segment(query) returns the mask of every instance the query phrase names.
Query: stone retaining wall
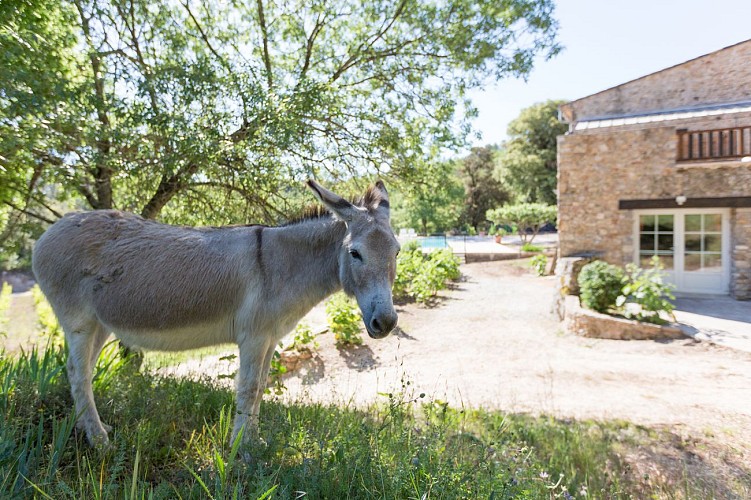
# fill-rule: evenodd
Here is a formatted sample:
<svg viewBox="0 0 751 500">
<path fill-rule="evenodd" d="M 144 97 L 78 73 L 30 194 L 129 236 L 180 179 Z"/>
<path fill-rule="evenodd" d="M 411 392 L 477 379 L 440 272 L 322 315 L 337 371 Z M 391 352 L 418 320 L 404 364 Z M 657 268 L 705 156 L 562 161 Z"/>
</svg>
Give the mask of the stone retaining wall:
<svg viewBox="0 0 751 500">
<path fill-rule="evenodd" d="M 615 317 L 586 309 L 580 306 L 579 296 L 567 295 L 565 301 L 564 330 L 568 333 L 587 337 L 607 339 L 626 340 L 639 340 L 674 339 L 685 337 L 683 332 L 677 325 L 657 325 Z"/>
</svg>

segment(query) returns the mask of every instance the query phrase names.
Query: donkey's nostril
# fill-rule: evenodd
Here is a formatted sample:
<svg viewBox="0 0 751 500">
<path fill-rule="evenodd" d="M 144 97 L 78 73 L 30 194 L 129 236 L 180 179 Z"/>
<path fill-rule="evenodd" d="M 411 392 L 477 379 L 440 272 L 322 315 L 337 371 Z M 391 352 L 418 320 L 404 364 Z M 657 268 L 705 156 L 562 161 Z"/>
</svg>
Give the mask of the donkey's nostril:
<svg viewBox="0 0 751 500">
<path fill-rule="evenodd" d="M 371 329 L 374 333 L 381 333 L 382 329 L 381 330 L 381 325 L 377 319 L 378 318 L 373 318 L 370 323 Z"/>
</svg>

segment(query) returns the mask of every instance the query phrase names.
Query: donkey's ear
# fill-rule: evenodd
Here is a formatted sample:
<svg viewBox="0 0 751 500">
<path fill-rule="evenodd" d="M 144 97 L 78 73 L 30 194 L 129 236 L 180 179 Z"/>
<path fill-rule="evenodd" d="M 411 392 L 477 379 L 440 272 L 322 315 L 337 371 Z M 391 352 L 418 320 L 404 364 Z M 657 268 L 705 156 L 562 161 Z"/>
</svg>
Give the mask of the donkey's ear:
<svg viewBox="0 0 751 500">
<path fill-rule="evenodd" d="M 382 180 L 377 180 L 375 184 L 375 188 L 380 192 L 380 199 L 379 208 L 388 212 L 390 208 L 389 199 L 389 195 L 385 185 Z"/>
<path fill-rule="evenodd" d="M 350 221 L 363 214 L 363 209 L 358 208 L 353 204 L 335 193 L 323 187 L 311 179 L 306 182 L 308 186 L 322 204 L 336 216 L 340 219 L 346 221 Z"/>
</svg>

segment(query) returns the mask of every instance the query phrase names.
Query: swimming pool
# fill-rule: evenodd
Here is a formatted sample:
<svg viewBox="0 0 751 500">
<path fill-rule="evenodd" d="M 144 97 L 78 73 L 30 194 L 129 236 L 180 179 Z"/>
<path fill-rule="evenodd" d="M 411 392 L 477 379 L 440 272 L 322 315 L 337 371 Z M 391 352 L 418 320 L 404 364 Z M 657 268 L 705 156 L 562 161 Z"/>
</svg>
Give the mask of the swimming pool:
<svg viewBox="0 0 751 500">
<path fill-rule="evenodd" d="M 448 246 L 445 236 L 441 235 L 437 236 L 430 236 L 422 237 L 418 238 L 421 248 L 426 249 L 434 249 L 447 248 Z"/>
</svg>

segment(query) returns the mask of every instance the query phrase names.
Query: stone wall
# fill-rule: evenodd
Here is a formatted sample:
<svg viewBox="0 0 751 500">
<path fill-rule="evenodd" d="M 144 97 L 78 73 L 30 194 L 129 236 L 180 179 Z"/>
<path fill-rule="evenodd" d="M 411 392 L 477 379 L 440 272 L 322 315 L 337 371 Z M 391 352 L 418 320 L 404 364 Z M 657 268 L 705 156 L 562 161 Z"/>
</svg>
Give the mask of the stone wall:
<svg viewBox="0 0 751 500">
<path fill-rule="evenodd" d="M 677 325 L 657 325 L 615 317 L 586 309 L 580 306 L 579 297 L 570 295 L 565 297 L 565 315 L 563 324 L 564 330 L 568 333 L 587 337 L 618 340 L 651 340 L 669 338 L 676 339 L 686 336 Z"/>
<path fill-rule="evenodd" d="M 680 195 L 692 198 L 751 196 L 751 164 L 735 161 L 676 164 L 677 128 L 703 129 L 745 125 L 751 125 L 751 114 L 737 116 L 623 127 L 613 127 L 581 131 L 558 138 L 559 241 L 560 255 L 564 257 L 584 253 L 601 252 L 605 261 L 620 265 L 633 261 L 634 250 L 634 215 L 632 211 L 618 209 L 620 200 L 639 199 L 673 199 Z M 731 256 L 734 263 L 732 267 L 731 292 L 737 298 L 751 299 L 751 209 L 738 209 L 731 212 Z"/>
<path fill-rule="evenodd" d="M 713 104 L 751 100 L 751 40 L 749 40 L 623 84 L 618 86 L 564 105 L 561 109 L 568 122 L 572 122 L 593 117 L 642 113 L 654 110 L 662 110 Z"/>
</svg>

